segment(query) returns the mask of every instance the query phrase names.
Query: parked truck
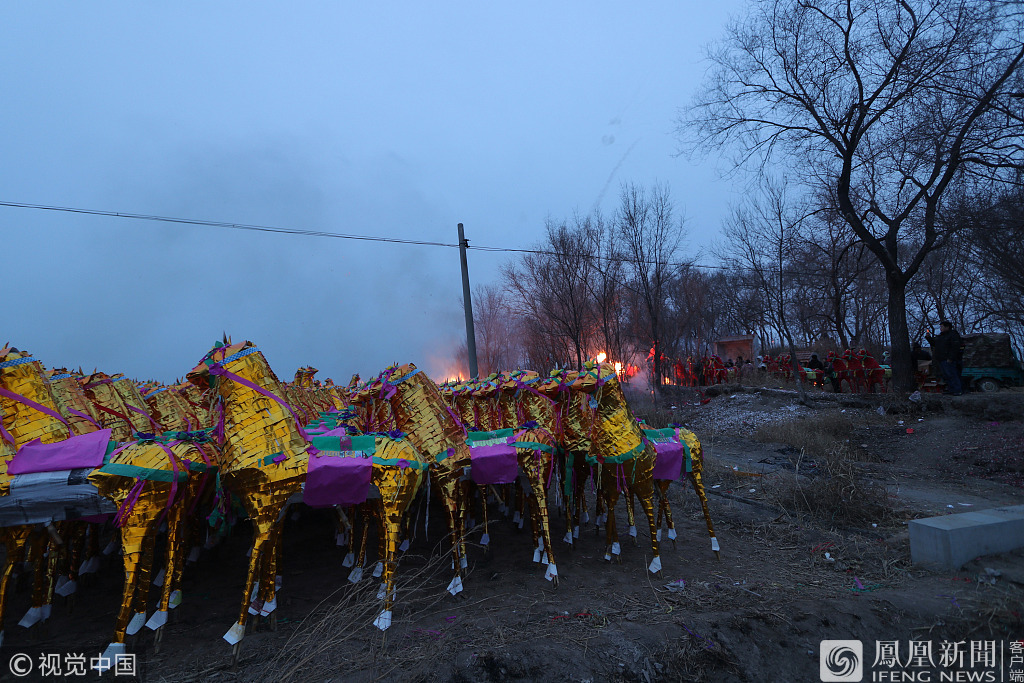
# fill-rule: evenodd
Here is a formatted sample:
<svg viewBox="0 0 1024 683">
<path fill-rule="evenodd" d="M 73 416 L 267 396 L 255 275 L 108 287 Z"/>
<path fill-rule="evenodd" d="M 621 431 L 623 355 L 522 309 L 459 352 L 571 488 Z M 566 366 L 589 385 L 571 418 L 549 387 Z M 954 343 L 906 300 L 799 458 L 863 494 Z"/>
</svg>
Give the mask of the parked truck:
<svg viewBox="0 0 1024 683">
<path fill-rule="evenodd" d="M 996 391 L 1003 387 L 1024 386 L 1024 368 L 1015 353 L 1009 335 L 1000 333 L 963 334 L 964 352 L 961 376 L 964 387 L 972 387 L 978 390 L 988 392 Z"/>
</svg>

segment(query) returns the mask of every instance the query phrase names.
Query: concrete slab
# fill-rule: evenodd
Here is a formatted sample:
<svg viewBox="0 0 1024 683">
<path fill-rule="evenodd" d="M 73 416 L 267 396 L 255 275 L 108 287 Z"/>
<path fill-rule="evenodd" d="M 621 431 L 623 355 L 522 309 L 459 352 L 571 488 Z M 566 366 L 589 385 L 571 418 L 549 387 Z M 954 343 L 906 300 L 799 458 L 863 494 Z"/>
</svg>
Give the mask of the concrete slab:
<svg viewBox="0 0 1024 683">
<path fill-rule="evenodd" d="M 1024 504 L 915 520 L 908 524 L 912 561 L 916 564 L 939 570 L 955 571 L 974 558 L 984 555 L 1006 552 L 1024 547 Z"/>
</svg>

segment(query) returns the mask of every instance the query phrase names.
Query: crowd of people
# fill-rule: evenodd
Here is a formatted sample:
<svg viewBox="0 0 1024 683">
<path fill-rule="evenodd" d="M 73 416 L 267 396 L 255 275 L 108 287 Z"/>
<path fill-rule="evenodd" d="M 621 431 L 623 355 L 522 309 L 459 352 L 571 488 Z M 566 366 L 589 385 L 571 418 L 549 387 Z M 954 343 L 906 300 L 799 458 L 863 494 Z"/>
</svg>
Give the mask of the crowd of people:
<svg viewBox="0 0 1024 683">
<path fill-rule="evenodd" d="M 775 356 L 768 354 L 745 358 L 741 355 L 724 359 L 717 355 L 692 356 L 676 359 L 663 358 L 663 367 L 670 367 L 669 383 L 681 386 L 699 387 L 732 382 L 755 381 L 760 378 L 775 378 L 785 381 L 793 381 L 795 372 L 802 381 L 821 387 L 830 384 L 834 391 L 841 392 L 846 386 L 851 392 L 885 390 L 888 366 L 880 363 L 865 349 L 855 350 L 847 349 L 841 356 L 833 351 L 828 352 L 824 361 L 816 353 L 812 353 L 806 364 L 794 363 L 790 354 L 779 354 Z M 652 365 L 653 357 L 648 356 L 648 364 Z M 887 354 L 882 361 L 888 361 Z"/>
<path fill-rule="evenodd" d="M 782 353 L 774 357 L 768 354 L 744 358 L 740 355 L 723 359 L 717 355 L 690 356 L 674 359 L 662 356 L 662 368 L 669 368 L 665 375 L 667 383 L 682 386 L 699 387 L 732 382 L 755 381 L 760 378 L 774 378 L 791 382 L 796 372 L 802 381 L 821 388 L 829 386 L 837 393 L 847 390 L 854 392 L 884 391 L 891 374 L 888 350 L 883 353 L 881 359 L 875 359 L 868 350 L 862 348 L 858 350 L 847 349 L 841 354 L 829 350 L 823 359 L 816 353 L 811 353 L 806 364 L 794 363 L 790 354 Z M 922 382 L 927 378 L 927 366 L 923 363 L 930 361 L 945 384 L 944 393 L 960 396 L 963 392 L 962 378 L 964 342 L 950 322 L 943 320 L 940 324 L 940 333 L 935 336 L 932 330 L 924 337 L 930 346 L 931 352 L 924 350 L 918 341 L 912 345 L 911 360 Z M 653 371 L 653 348 L 647 358 L 648 371 Z"/>
</svg>

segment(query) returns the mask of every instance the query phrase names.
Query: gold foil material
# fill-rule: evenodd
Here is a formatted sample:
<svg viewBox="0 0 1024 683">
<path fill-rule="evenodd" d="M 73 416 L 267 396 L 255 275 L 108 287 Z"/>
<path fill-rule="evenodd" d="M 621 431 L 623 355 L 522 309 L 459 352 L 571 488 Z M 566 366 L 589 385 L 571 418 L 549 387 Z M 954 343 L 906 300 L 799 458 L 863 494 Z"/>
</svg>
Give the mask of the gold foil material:
<svg viewBox="0 0 1024 683">
<path fill-rule="evenodd" d="M 362 407 L 361 414 L 364 418 L 364 432 L 383 432 L 395 430 L 396 424 L 390 402 L 381 391 L 381 383 L 379 379 L 357 394 L 354 402 Z"/>
<path fill-rule="evenodd" d="M 53 417 L 19 401 L 0 396 L 0 416 L 6 429 L 15 441 L 13 446 L 0 438 L 4 445 L 0 447 L 0 454 L 11 455 L 23 445 L 38 438 L 43 443 L 56 443 L 68 438 L 70 434 L 68 426 Z M 9 391 L 58 412 L 58 406 L 42 365 L 38 360 L 28 362 L 0 369 L 0 384 Z M 0 461 L 0 496 L 9 494 L 11 476 L 7 474 L 8 457 Z M 29 358 L 30 354 L 6 347 L 0 350 L 0 363 Z"/>
<path fill-rule="evenodd" d="M 60 413 L 67 421 L 74 435 L 90 433 L 99 429 L 96 425 L 69 411 L 74 410 L 89 416 L 99 424 L 99 419 L 94 405 L 86 396 L 78 379 L 81 376 L 62 368 L 49 371 L 49 382 Z"/>
<path fill-rule="evenodd" d="M 131 420 L 134 431 L 140 433 L 160 433 L 165 430 L 157 421 L 155 425 L 147 405 L 136 384 L 119 373 L 111 377 L 113 386 L 121 398 L 122 402 L 128 410 L 126 414 Z"/>
<path fill-rule="evenodd" d="M 577 453 L 589 453 L 591 446 L 590 437 L 593 425 L 594 413 L 588 405 L 589 395 L 581 391 L 575 390 L 559 391 L 558 397 L 559 407 L 562 417 L 561 429 L 562 433 L 562 446 L 565 450 Z M 572 388 L 579 379 L 579 373 L 574 371 L 564 373 L 562 379 L 567 390 Z"/>
<path fill-rule="evenodd" d="M 470 430 L 479 430 L 477 411 L 475 407 L 475 401 L 470 392 L 470 389 L 467 383 L 461 383 L 452 387 L 452 402 L 456 413 L 465 426 Z"/>
<path fill-rule="evenodd" d="M 224 442 L 221 452 L 221 480 L 224 486 L 239 495 L 256 533 L 238 623 L 244 625 L 248 615 L 249 597 L 257 578 L 261 578 L 261 600 L 273 592 L 273 581 L 267 582 L 268 567 L 276 565 L 277 544 L 276 531 L 287 500 L 300 489 L 308 464 L 307 445 L 300 434 L 291 413 L 277 401 L 227 377 L 212 375 L 205 361 L 188 374 L 188 380 L 201 387 L 212 386 L 222 405 L 224 425 Z M 285 397 L 283 387 L 261 353 L 257 351 L 225 363 L 224 369 L 279 397 Z M 207 358 L 218 363 L 254 346 L 250 341 L 217 348 Z M 284 457 L 276 463 L 273 459 L 276 454 Z"/>
<path fill-rule="evenodd" d="M 453 548 L 453 560 L 456 573 L 461 572 L 461 559 L 465 553 L 463 529 L 468 500 L 468 486 L 460 481 L 464 467 L 470 465 L 470 455 L 462 425 L 448 408 L 434 383 L 412 363 L 392 369 L 387 381 L 397 390 L 391 400 L 392 411 L 398 429 L 405 432 L 415 447 L 432 466 L 431 475 L 446 509 Z"/>
<path fill-rule="evenodd" d="M 136 428 L 135 420 L 144 420 L 143 416 L 137 416 L 134 421 L 131 416 L 133 411 L 128 410 L 120 394 L 113 385 L 113 381 L 111 377 L 100 371 L 91 375 L 83 377 L 79 380 L 87 397 L 97 406 L 96 414 L 101 427 L 112 429 L 112 439 L 121 442 L 130 441 Z M 150 431 L 151 427 L 146 420 L 146 428 L 141 431 Z M 103 408 L 113 412 L 105 412 Z"/>
<path fill-rule="evenodd" d="M 132 512 L 126 518 L 120 530 L 122 553 L 125 571 L 125 578 L 121 605 L 116 619 L 114 642 L 124 643 L 128 625 L 136 614 L 146 614 L 147 602 L 153 559 L 153 553 L 159 517 L 163 509 L 161 502 L 166 500 L 170 485 L 165 482 L 147 482 Z"/>
<path fill-rule="evenodd" d="M 6 613 L 8 592 L 11 577 L 15 566 L 24 559 L 26 546 L 35 527 L 22 525 L 12 527 L 0 528 L 0 540 L 5 544 L 5 559 L 2 576 L 0 576 L 0 633 L 5 629 L 4 617 Z"/>
<path fill-rule="evenodd" d="M 145 614 L 153 559 L 153 548 L 157 531 L 156 521 L 166 508 L 173 489 L 183 493 L 187 485 L 188 470 L 185 460 L 202 462 L 202 457 L 195 445 L 187 442 L 166 444 L 174 457 L 174 464 L 162 446 L 155 443 L 135 442 L 117 451 L 109 459 L 110 463 L 129 465 L 173 473 L 176 467 L 179 474 L 176 487 L 168 481 L 144 480 L 141 490 L 130 511 L 123 518 L 121 529 L 121 544 L 126 575 L 121 607 L 116 621 L 114 642 L 123 643 L 128 624 L 137 613 Z M 100 494 L 112 500 L 120 509 L 138 482 L 134 477 L 112 474 L 96 469 L 86 477 L 99 490 Z M 169 537 L 169 545 L 174 545 L 177 541 L 172 533 Z"/>
<path fill-rule="evenodd" d="M 653 503 L 654 490 L 652 475 L 656 457 L 653 446 L 644 444 L 641 431 L 626 401 L 613 365 L 608 363 L 597 366 L 589 363 L 574 384 L 581 391 L 593 395 L 597 402 L 597 413 L 592 432 L 591 454 L 601 462 L 601 491 L 607 506 L 606 542 L 610 551 L 617 538 L 615 519 L 615 507 L 620 490 L 627 492 L 627 513 L 632 516 L 632 496 L 638 497 L 649 523 L 652 551 L 655 558 L 659 557 L 659 552 Z M 615 461 L 629 452 L 633 457 L 619 462 Z"/>
<path fill-rule="evenodd" d="M 534 545 L 539 548 L 538 537 L 543 539 L 543 551 L 547 554 L 549 563 L 555 564 L 547 503 L 547 486 L 554 463 L 553 453 L 556 445 L 553 432 L 555 427 L 555 414 L 551 401 L 520 387 L 519 382 L 536 379 L 536 373 L 517 373 L 504 375 L 499 379 L 501 390 L 497 400 L 505 427 L 517 430 L 516 443 L 536 443 L 548 447 L 550 451 L 537 448 L 516 448 L 519 468 L 529 481 L 533 493 L 528 498 L 532 522 L 531 527 Z M 519 432 L 525 423 L 531 421 L 538 422 L 538 427 Z"/>
<path fill-rule="evenodd" d="M 695 434 L 691 430 L 679 429 L 680 438 L 685 441 L 690 450 L 692 465 L 691 481 L 696 494 L 699 498 L 709 534 L 712 539 L 716 538 L 709 509 L 707 496 L 702 476 L 703 458 L 701 445 Z M 717 556 L 719 551 L 715 550 Z"/>
<path fill-rule="evenodd" d="M 413 463 L 426 463 L 422 456 L 409 439 L 395 440 L 379 436 L 375 440 L 376 447 L 375 462 L 372 469 L 372 483 L 379 490 L 380 498 L 369 502 L 374 505 L 381 525 L 378 533 L 383 542 L 383 553 L 381 557 L 383 564 L 382 582 L 385 590 L 384 611 L 391 610 L 394 600 L 394 580 L 397 563 L 397 549 L 401 541 L 403 521 L 426 474 L 426 470 L 413 467 L 401 467 L 397 464 L 379 464 L 377 458 L 387 461 L 404 460 Z"/>
<path fill-rule="evenodd" d="M 172 387 L 155 387 L 143 398 L 151 416 L 160 424 L 165 431 L 193 431 L 200 428 L 198 420 L 182 396 Z"/>
<path fill-rule="evenodd" d="M 476 402 L 476 409 L 477 421 L 480 431 L 492 431 L 502 428 L 503 420 L 502 408 L 499 404 L 499 395 L 498 386 L 492 379 L 474 383 L 472 394 Z"/>
<path fill-rule="evenodd" d="M 208 428 L 214 426 L 214 422 L 211 414 L 209 410 L 210 398 L 202 389 L 190 383 L 178 384 L 174 387 L 186 403 L 191 412 L 195 417 L 199 428 Z"/>
</svg>

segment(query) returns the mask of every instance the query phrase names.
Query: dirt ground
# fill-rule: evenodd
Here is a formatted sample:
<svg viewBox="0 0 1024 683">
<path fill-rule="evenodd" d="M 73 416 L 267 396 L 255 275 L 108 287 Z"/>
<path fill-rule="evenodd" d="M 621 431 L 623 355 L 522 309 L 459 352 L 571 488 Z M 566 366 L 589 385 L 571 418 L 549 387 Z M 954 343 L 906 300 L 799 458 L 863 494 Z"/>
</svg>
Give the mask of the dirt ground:
<svg viewBox="0 0 1024 683">
<path fill-rule="evenodd" d="M 205 554 L 186 574 L 185 597 L 157 652 L 148 628 L 133 641 L 144 681 L 499 681 L 504 680 L 603 681 L 713 680 L 718 681 L 817 681 L 821 639 L 902 640 L 1007 639 L 1024 637 L 1024 551 L 977 559 L 955 574 L 928 572 L 910 564 L 907 520 L 1024 502 L 1024 393 L 904 400 L 819 394 L 808 408 L 783 389 L 728 389 L 702 403 L 698 394 L 679 391 L 654 402 L 638 397 L 636 410 L 651 423 L 675 421 L 689 425 L 705 443 L 706 483 L 722 558 L 714 556 L 693 490 L 676 482 L 669 490 L 679 539 L 662 544 L 663 576 L 649 574 L 650 540 L 645 524 L 638 525 L 637 544 L 630 542 L 620 502 L 621 564 L 603 562 L 604 542 L 588 524 L 573 550 L 559 539 L 555 547 L 560 585 L 545 582 L 543 565 L 534 563 L 530 531 L 492 517 L 490 549 L 471 546 L 465 591 L 455 599 L 443 591 L 450 578 L 440 509 L 432 509 L 428 537 L 422 533 L 401 561 L 395 623 L 384 635 L 370 625 L 377 608 L 375 579 L 349 584 L 328 514 L 305 508 L 287 522 L 276 631 L 266 622 L 245 638 L 237 670 L 229 666 L 230 647 L 220 638 L 235 619 L 246 565 L 247 530 L 241 526 L 225 545 Z M 97 655 L 110 639 L 123 576 L 114 560 L 67 607 L 59 598 L 45 632 L 30 632 L 15 625 L 28 606 L 28 590 L 13 591 L 0 665 L 0 679 L 12 680 L 3 655 L 78 652 Z M 552 535 L 561 539 L 566 528 L 556 519 Z"/>
</svg>

